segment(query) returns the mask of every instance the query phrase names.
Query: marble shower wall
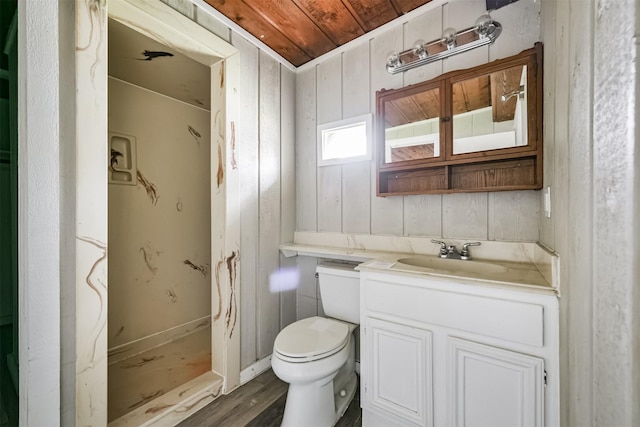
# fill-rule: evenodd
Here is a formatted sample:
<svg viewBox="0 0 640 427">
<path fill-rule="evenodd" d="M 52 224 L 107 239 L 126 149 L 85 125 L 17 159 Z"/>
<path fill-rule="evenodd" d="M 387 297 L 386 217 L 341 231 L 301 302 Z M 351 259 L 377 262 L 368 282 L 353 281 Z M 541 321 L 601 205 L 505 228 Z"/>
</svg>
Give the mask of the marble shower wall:
<svg viewBox="0 0 640 427">
<path fill-rule="evenodd" d="M 133 136 L 137 144 L 137 186 L 109 183 L 109 280 L 108 345 L 110 349 L 192 322 L 207 322 L 211 314 L 210 159 L 210 138 L 209 111 L 201 109 L 110 77 L 109 82 L 109 132 Z"/>
<path fill-rule="evenodd" d="M 64 187 L 60 221 L 51 212 L 43 211 L 49 223 L 61 224 L 61 229 L 75 231 L 73 242 L 64 234 L 62 247 L 69 262 L 55 264 L 75 287 L 74 291 L 65 289 L 60 305 L 62 314 L 50 316 L 47 310 L 36 309 L 38 318 L 47 320 L 54 328 L 58 319 L 62 317 L 61 370 L 61 401 L 59 406 L 52 390 L 59 387 L 47 378 L 59 374 L 50 368 L 45 376 L 36 371 L 40 383 L 54 384 L 43 389 L 51 394 L 51 406 L 62 408 L 63 425 L 105 425 L 107 421 L 107 195 L 107 176 L 109 161 L 107 146 L 107 17 L 118 13 L 121 21 L 131 22 L 142 31 L 149 30 L 164 41 L 190 53 L 196 47 L 197 57 L 209 66 L 238 52 L 224 43 L 219 43 L 215 36 L 196 25 L 186 25 L 183 17 L 168 12 L 168 8 L 158 0 L 60 0 L 59 5 L 66 26 L 60 26 L 60 51 L 65 53 L 65 61 L 60 61 L 60 69 L 66 70 L 63 86 L 48 81 L 46 88 L 59 88 L 64 107 L 58 112 L 65 125 L 61 129 L 69 141 L 59 156 L 65 167 L 60 169 L 60 176 L 68 184 Z M 226 342 L 217 347 L 226 359 L 237 359 L 239 339 L 234 336 L 236 344 Z M 221 390 L 216 378 L 208 378 L 201 384 L 208 400 Z M 215 242 L 229 239 L 229 252 L 237 251 L 238 231 L 216 234 Z M 46 334 L 49 366 L 56 365 L 55 334 Z M 40 41 L 27 50 L 37 52 L 35 63 L 41 65 L 40 57 L 58 49 L 40 49 L 49 45 Z M 36 10 L 45 10 L 44 17 L 57 16 L 52 10 L 35 7 L 37 2 L 29 1 L 31 11 L 18 16 L 32 18 Z M 219 136 L 231 147 L 231 133 L 211 125 L 212 132 Z M 182 37 L 185 31 L 192 31 L 199 40 L 207 40 L 201 45 L 190 43 Z M 58 181 L 50 179 L 35 191 L 40 199 L 39 191 L 56 195 L 56 191 L 49 192 L 48 187 Z M 29 98 L 32 111 L 41 113 L 42 100 L 36 101 Z M 30 31 L 35 35 L 49 39 L 56 31 Z M 184 399 L 182 391 L 165 403 L 174 405 Z M 49 306 L 55 306 L 56 297 L 39 291 L 40 297 L 45 294 Z M 227 178 L 236 175 L 225 159 L 224 166 Z M 55 132 L 50 130 L 45 138 L 48 148 Z M 44 152 L 48 159 L 58 159 L 43 148 L 32 152 Z M 200 395 L 195 397 L 199 405 L 205 402 Z M 45 270 L 39 269 L 49 278 L 56 277 Z M 43 163 L 36 162 L 37 166 L 29 170 L 39 170 Z M 38 116 L 37 123 L 50 123 Z M 36 72 L 38 81 L 45 76 Z M 198 409 L 190 403 L 189 411 Z M 35 90 L 33 94 L 50 92 Z M 46 18 L 36 23 L 50 22 Z M 234 125 L 222 122 L 226 128 Z M 156 312 L 147 316 L 162 316 Z M 234 86 L 230 94 L 237 92 Z"/>
</svg>

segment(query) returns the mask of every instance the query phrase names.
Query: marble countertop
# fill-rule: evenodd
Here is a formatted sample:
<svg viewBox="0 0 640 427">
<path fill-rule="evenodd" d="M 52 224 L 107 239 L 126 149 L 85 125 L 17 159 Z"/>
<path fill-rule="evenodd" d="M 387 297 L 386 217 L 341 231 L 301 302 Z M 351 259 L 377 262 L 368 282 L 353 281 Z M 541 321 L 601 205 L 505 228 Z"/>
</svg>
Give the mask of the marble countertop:
<svg viewBox="0 0 640 427">
<path fill-rule="evenodd" d="M 299 255 L 362 262 L 358 269 L 362 270 L 414 275 L 425 275 L 442 278 L 451 278 L 479 284 L 526 288 L 535 291 L 559 293 L 559 257 L 538 243 L 532 242 L 508 242 L 482 241 L 480 246 L 472 248 L 473 259 L 469 261 L 442 259 L 438 257 L 439 246 L 431 242 L 431 237 L 410 237 L 301 232 L 297 232 L 293 243 L 281 245 L 280 249 L 285 256 L 294 256 Z M 465 241 L 449 239 L 444 239 L 447 243 L 461 247 Z"/>
</svg>

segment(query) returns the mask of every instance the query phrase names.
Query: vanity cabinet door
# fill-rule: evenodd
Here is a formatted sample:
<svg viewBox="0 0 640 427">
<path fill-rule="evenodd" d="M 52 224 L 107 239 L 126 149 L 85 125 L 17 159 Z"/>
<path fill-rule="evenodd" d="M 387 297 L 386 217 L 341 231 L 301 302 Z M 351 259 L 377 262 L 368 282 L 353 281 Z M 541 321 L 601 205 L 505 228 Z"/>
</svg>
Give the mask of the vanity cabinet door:
<svg viewBox="0 0 640 427">
<path fill-rule="evenodd" d="M 365 406 L 372 411 L 395 420 L 394 425 L 421 426 L 433 426 L 432 371 L 432 335 L 430 331 L 406 326 L 373 318 L 367 318 L 365 324 L 366 361 L 365 386 Z"/>
<path fill-rule="evenodd" d="M 540 358 L 465 340 L 449 337 L 447 350 L 448 358 L 448 414 L 450 418 L 447 425 L 469 427 L 473 426 L 512 427 L 522 426 L 531 427 L 544 425 L 544 361 Z"/>
</svg>

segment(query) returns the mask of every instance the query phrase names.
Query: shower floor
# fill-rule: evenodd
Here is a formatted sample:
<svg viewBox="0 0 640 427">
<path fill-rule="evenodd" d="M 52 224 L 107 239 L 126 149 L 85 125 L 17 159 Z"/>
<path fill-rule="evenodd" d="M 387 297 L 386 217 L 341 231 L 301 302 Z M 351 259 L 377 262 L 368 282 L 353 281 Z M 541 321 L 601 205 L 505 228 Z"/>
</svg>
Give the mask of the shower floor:
<svg viewBox="0 0 640 427">
<path fill-rule="evenodd" d="M 173 389 L 211 370 L 211 328 L 206 328 L 190 333 L 167 343 L 131 357 L 109 364 L 108 369 L 108 422 L 112 421 L 161 396 Z"/>
</svg>

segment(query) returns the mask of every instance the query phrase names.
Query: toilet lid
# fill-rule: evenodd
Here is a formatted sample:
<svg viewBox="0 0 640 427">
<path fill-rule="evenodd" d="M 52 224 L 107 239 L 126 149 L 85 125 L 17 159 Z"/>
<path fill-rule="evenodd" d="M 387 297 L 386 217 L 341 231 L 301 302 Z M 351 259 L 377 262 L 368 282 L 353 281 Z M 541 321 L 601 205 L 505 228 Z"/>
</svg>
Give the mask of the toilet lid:
<svg viewBox="0 0 640 427">
<path fill-rule="evenodd" d="M 349 335 L 349 328 L 347 324 L 335 320 L 318 317 L 313 317 L 300 320 L 284 328 L 277 336 L 274 345 L 274 350 L 280 354 L 289 358 L 299 358 L 308 361 L 330 356 L 344 347 L 348 341 Z"/>
</svg>

